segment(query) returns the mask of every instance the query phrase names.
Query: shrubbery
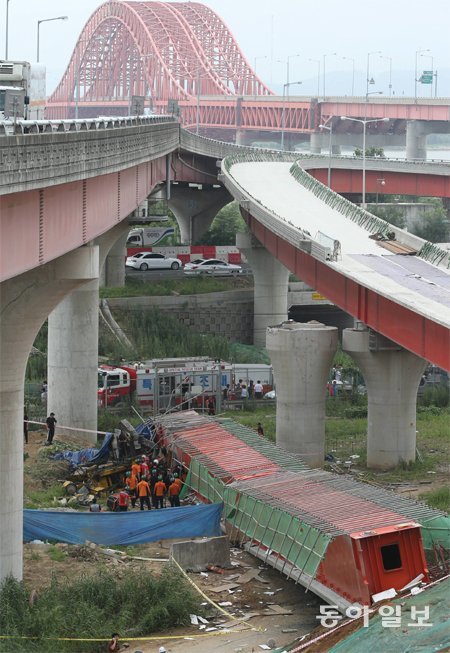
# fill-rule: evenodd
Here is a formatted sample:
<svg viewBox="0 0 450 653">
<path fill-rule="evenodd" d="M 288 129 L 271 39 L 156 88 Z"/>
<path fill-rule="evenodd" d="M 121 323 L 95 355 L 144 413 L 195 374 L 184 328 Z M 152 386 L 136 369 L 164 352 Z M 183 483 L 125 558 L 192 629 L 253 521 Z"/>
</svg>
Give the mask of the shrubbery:
<svg viewBox="0 0 450 653">
<path fill-rule="evenodd" d="M 189 623 L 189 613 L 200 611 L 197 599 L 183 577 L 168 566 L 159 577 L 144 571 L 128 573 L 123 580 L 118 580 L 112 573 L 102 572 L 95 577 L 82 577 L 69 583 L 54 579 L 49 587 L 41 591 L 31 606 L 30 595 L 24 584 L 10 577 L 4 581 L 0 589 L 0 633 L 18 638 L 2 640 L 0 650 L 5 652 L 76 653 L 95 653 L 106 649 L 106 642 L 87 642 L 77 643 L 61 641 L 56 638 L 110 638 L 112 632 L 120 632 L 122 641 L 128 637 L 139 637 L 174 626 Z M 20 639 L 20 637 L 32 637 L 37 639 Z"/>
</svg>

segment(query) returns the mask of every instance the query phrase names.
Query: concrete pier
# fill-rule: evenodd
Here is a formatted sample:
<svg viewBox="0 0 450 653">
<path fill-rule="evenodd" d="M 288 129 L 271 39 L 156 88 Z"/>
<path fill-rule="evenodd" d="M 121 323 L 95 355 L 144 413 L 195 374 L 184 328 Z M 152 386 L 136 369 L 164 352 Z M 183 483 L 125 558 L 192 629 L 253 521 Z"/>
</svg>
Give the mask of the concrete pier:
<svg viewBox="0 0 450 653">
<path fill-rule="evenodd" d="M 416 455 L 416 403 L 418 386 L 426 364 L 425 360 L 405 350 L 379 335 L 365 328 L 359 329 L 345 329 L 343 333 L 343 348 L 355 361 L 360 368 L 366 383 L 368 398 L 367 464 L 369 468 L 383 469 L 392 468 L 403 462 L 408 463 L 415 461 Z"/>
<path fill-rule="evenodd" d="M 0 380 L 0 494 L 4 499 L 0 504 L 0 581 L 10 575 L 20 580 L 22 576 L 23 538 L 23 456 L 24 376 L 30 351 L 37 333 L 48 315 L 68 292 L 94 278 L 98 273 L 98 249 L 93 247 L 79 249 L 42 266 L 2 283 L 0 287 L 0 365 L 2 372 Z"/>
<path fill-rule="evenodd" d="M 252 268 L 254 280 L 254 345 L 261 347 L 266 346 L 266 330 L 268 326 L 279 323 L 287 318 L 287 305 L 289 270 L 283 265 L 269 252 L 259 242 L 255 237 L 244 233 L 237 233 L 236 238 L 236 245 L 244 255 Z"/>
<path fill-rule="evenodd" d="M 325 410 L 326 388 L 329 372 L 338 343 L 338 331 L 336 327 L 329 327 L 317 322 L 301 323 L 289 321 L 267 329 L 267 349 L 271 359 L 277 392 L 276 437 L 277 444 L 288 451 L 302 455 L 310 467 L 322 467 L 324 462 L 325 430 Z"/>
</svg>

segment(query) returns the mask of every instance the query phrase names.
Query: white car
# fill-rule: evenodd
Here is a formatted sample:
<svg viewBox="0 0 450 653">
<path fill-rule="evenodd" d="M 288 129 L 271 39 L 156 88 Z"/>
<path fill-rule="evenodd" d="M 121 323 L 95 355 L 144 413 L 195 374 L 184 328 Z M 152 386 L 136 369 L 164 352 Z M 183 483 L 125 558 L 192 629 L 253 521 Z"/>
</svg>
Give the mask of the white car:
<svg viewBox="0 0 450 653">
<path fill-rule="evenodd" d="M 193 261 L 185 264 L 184 271 L 185 275 L 226 275 L 237 276 L 242 273 L 242 267 L 235 264 L 231 264 L 221 260 L 215 259 L 207 259 L 200 262 Z"/>
<path fill-rule="evenodd" d="M 182 261 L 176 258 L 168 257 L 157 253 L 149 252 L 141 253 L 131 257 L 127 257 L 126 262 L 126 267 L 129 267 L 143 271 L 151 269 L 168 269 L 177 270 L 182 267 Z"/>
</svg>

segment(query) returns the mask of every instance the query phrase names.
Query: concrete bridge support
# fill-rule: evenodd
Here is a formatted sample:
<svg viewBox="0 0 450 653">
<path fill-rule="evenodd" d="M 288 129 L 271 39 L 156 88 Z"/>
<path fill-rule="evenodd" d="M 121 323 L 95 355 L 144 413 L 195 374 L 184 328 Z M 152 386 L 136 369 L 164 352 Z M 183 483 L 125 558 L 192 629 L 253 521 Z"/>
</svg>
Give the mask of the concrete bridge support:
<svg viewBox="0 0 450 653">
<path fill-rule="evenodd" d="M 277 393 L 276 440 L 278 445 L 290 452 L 301 454 L 311 467 L 322 467 L 324 462 L 325 424 L 325 408 L 326 386 L 331 365 L 338 343 L 338 328 L 326 326 L 317 322 L 299 323 L 291 320 L 267 329 L 267 347 L 273 368 Z"/>
<path fill-rule="evenodd" d="M 57 413 L 59 423 L 74 428 L 97 431 L 97 399 L 99 280 L 98 278 L 77 289 L 65 298 L 51 313 L 48 320 L 48 410 Z M 128 225 L 124 220 L 95 241 L 99 251 L 98 261 L 100 270 L 105 270 L 107 255 L 119 242 L 118 251 L 122 251 L 124 232 L 128 233 Z M 123 256 L 116 253 L 111 257 L 117 278 L 120 274 L 119 267 L 124 270 Z M 83 433 L 80 429 L 79 434 L 67 431 L 73 436 L 95 444 L 97 437 L 95 433 Z"/>
<path fill-rule="evenodd" d="M 419 159 L 426 160 L 427 156 L 426 142 L 426 138 L 429 132 L 427 125 L 424 121 L 407 121 L 406 130 L 406 159 Z"/>
<path fill-rule="evenodd" d="M 366 383 L 368 399 L 367 465 L 371 468 L 384 469 L 392 468 L 402 462 L 410 463 L 416 459 L 416 402 L 418 385 L 426 365 L 425 360 L 399 347 L 382 336 L 365 328 L 343 330 L 343 348 L 356 362 L 360 368 Z"/>
<path fill-rule="evenodd" d="M 41 267 L 4 282 L 0 285 L 0 365 L 2 372 L 0 380 L 0 495 L 3 499 L 0 503 L 0 581 L 11 574 L 18 579 L 22 579 L 23 481 L 23 450 L 24 380 L 27 361 L 33 343 L 39 329 L 49 314 L 67 293 L 95 278 L 98 273 L 98 247 L 84 247 L 57 259 Z"/>
<path fill-rule="evenodd" d="M 266 330 L 268 326 L 279 323 L 287 319 L 287 307 L 289 270 L 283 265 L 262 246 L 257 239 L 250 234 L 238 233 L 236 237 L 236 244 L 247 259 L 253 271 L 254 283 L 254 345 L 261 347 L 266 346 Z"/>
<path fill-rule="evenodd" d="M 219 210 L 232 201 L 233 199 L 227 190 L 223 187 L 202 184 L 201 188 L 182 184 L 172 184 L 171 189 L 171 196 L 168 202 L 169 207 L 176 217 L 180 229 L 181 241 L 184 244 L 191 244 L 200 238 L 208 229 Z"/>
<path fill-rule="evenodd" d="M 113 231 L 117 234 L 121 231 L 108 253 L 102 270 L 101 281 L 101 285 L 108 287 L 125 287 L 125 270 L 126 242 L 130 228 L 127 220 L 119 224 L 120 230 L 116 227 Z"/>
</svg>

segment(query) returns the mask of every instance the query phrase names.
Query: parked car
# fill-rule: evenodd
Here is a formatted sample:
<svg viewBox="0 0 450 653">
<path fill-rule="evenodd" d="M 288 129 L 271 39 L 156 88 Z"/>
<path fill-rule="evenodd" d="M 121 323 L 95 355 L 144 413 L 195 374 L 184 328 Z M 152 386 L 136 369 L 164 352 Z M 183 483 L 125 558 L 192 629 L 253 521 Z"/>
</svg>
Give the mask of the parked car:
<svg viewBox="0 0 450 653">
<path fill-rule="evenodd" d="M 148 252 L 138 252 L 131 256 L 128 256 L 126 259 L 126 263 L 124 264 L 128 265 L 129 261 L 130 261 L 133 259 L 141 258 Z"/>
<path fill-rule="evenodd" d="M 187 275 L 227 275 L 236 276 L 242 273 L 242 267 L 238 265 L 229 263 L 216 259 L 206 259 L 197 263 L 195 261 L 187 263 L 184 268 L 184 273 Z"/>
<path fill-rule="evenodd" d="M 126 266 L 143 271 L 151 269 L 170 269 L 177 270 L 182 267 L 182 261 L 176 258 L 166 257 L 161 254 L 150 252 L 152 253 L 147 252 L 137 256 L 128 257 L 126 260 Z"/>
</svg>

